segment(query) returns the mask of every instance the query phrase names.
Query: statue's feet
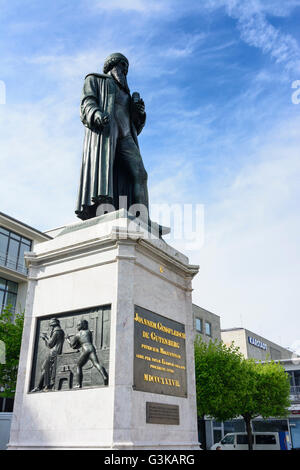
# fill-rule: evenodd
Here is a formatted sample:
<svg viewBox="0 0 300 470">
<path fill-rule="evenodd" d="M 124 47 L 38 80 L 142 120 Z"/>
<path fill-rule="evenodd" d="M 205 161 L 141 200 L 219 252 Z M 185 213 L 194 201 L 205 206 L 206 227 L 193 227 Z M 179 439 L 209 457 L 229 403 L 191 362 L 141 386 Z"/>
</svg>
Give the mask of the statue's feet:
<svg viewBox="0 0 300 470">
<path fill-rule="evenodd" d="M 74 389 L 80 389 L 81 387 L 81 385 L 80 384 L 76 384 L 74 387 Z"/>
<path fill-rule="evenodd" d="M 107 386 L 108 384 L 108 376 L 104 377 L 103 376 L 104 385 Z"/>
<path fill-rule="evenodd" d="M 38 387 L 35 387 L 32 391 L 31 389 L 31 393 L 38 392 L 42 390 Z"/>
<path fill-rule="evenodd" d="M 163 226 L 155 222 L 151 221 L 150 217 L 148 221 L 148 226 L 152 232 L 152 230 L 160 238 L 162 238 L 163 235 L 166 235 L 170 233 L 170 228 L 165 226 Z"/>
</svg>

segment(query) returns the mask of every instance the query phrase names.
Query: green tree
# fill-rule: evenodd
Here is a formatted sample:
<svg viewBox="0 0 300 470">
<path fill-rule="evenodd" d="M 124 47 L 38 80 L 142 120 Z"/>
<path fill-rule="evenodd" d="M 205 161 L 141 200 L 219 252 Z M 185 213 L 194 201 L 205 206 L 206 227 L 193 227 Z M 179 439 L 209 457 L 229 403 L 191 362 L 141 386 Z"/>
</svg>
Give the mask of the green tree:
<svg viewBox="0 0 300 470">
<path fill-rule="evenodd" d="M 224 343 L 216 341 L 205 344 L 199 336 L 195 342 L 195 368 L 197 399 L 197 410 L 199 416 L 207 415 L 213 417 L 219 421 L 223 421 L 231 419 L 237 415 L 236 411 L 239 406 L 239 401 L 237 392 L 240 382 L 240 377 L 239 375 L 243 358 L 242 354 L 233 346 L 227 347 Z"/>
<path fill-rule="evenodd" d="M 203 417 L 205 415 L 212 417 L 219 421 L 229 420 L 242 416 L 245 422 L 248 438 L 249 450 L 252 450 L 252 439 L 251 420 L 258 416 L 265 418 L 272 416 L 277 417 L 286 416 L 289 403 L 289 379 L 282 366 L 273 362 L 267 363 L 256 363 L 252 360 L 246 360 L 234 345 L 227 347 L 224 343 L 216 341 L 206 344 L 198 337 L 195 342 L 195 365 L 198 415 Z"/>
<path fill-rule="evenodd" d="M 253 449 L 253 442 L 251 425 L 251 421 L 258 416 L 265 418 L 274 417 L 278 417 L 282 418 L 288 416 L 288 408 L 290 405 L 290 382 L 287 374 L 281 365 L 272 361 L 264 363 L 244 359 L 241 365 L 241 386 L 238 392 L 240 403 L 239 413 L 243 418 L 245 422 L 248 439 L 249 450 Z"/>
<path fill-rule="evenodd" d="M 21 343 L 24 319 L 24 314 L 16 314 L 14 318 L 12 310 L 8 307 L 3 309 L 0 315 L 0 339 L 5 345 L 5 364 L 0 363 L 0 389 L 5 391 L 0 392 L 0 396 L 9 398 L 13 397 L 15 392 Z"/>
</svg>

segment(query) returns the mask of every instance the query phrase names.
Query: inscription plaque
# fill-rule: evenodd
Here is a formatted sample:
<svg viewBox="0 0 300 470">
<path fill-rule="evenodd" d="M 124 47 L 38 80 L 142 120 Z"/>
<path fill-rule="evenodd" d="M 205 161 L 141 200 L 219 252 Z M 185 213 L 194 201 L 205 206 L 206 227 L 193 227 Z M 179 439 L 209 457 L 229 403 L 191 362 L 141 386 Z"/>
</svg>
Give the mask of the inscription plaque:
<svg viewBox="0 0 300 470">
<path fill-rule="evenodd" d="M 138 306 L 135 306 L 134 315 L 134 382 L 133 389 L 140 391 L 182 397 L 187 397 L 186 354 L 185 338 L 186 338 L 184 325 Z"/>
<path fill-rule="evenodd" d="M 108 385 L 109 359 L 110 333 L 110 318 L 111 310 L 110 306 L 102 306 L 63 314 L 41 317 L 37 319 L 35 345 L 31 375 L 30 392 L 68 390 L 78 388 L 96 387 Z"/>
<path fill-rule="evenodd" d="M 179 412 L 179 405 L 174 405 L 164 404 L 160 403 L 146 402 L 146 423 L 160 424 L 175 425 L 180 425 Z"/>
</svg>

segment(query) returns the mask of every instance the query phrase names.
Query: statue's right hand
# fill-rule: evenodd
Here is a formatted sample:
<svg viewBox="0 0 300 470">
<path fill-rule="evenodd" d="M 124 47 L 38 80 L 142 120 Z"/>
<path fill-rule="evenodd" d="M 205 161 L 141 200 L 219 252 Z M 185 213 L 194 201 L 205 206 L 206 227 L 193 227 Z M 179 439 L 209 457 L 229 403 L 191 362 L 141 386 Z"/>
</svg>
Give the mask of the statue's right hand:
<svg viewBox="0 0 300 470">
<path fill-rule="evenodd" d="M 95 116 L 94 121 L 96 125 L 100 130 L 102 129 L 109 124 L 110 120 L 110 117 L 108 113 L 100 113 L 100 111 L 95 112 Z"/>
</svg>

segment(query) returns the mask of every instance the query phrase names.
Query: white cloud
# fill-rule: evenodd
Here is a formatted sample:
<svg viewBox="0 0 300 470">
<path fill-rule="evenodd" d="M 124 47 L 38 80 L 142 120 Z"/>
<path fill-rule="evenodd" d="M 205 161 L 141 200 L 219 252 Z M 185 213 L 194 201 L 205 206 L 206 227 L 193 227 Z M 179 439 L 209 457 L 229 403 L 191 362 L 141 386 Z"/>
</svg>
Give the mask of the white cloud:
<svg viewBox="0 0 300 470">
<path fill-rule="evenodd" d="M 283 123 L 266 135 L 259 135 L 253 155 L 248 154 L 248 162 L 233 178 L 230 186 L 221 186 L 215 195 L 215 202 L 206 206 L 205 244 L 199 253 L 191 253 L 191 262 L 200 264 L 201 268 L 200 273 L 194 282 L 194 298 L 196 302 L 222 316 L 222 328 L 242 326 L 286 346 L 299 339 L 300 324 L 299 313 L 300 295 L 299 291 L 300 273 L 300 220 L 298 212 L 300 170 L 299 139 L 296 134 L 300 124 L 300 119 Z M 244 147 L 239 151 L 247 153 L 247 141 Z"/>
<path fill-rule="evenodd" d="M 274 77 L 269 71 L 261 71 L 243 94 L 237 94 L 221 107 L 213 97 L 211 107 L 186 107 L 185 90 L 172 80 L 172 74 L 178 70 L 176 60 L 189 55 L 201 44 L 203 33 L 192 37 L 188 32 L 178 40 L 178 33 L 173 31 L 168 42 L 155 47 L 151 43 L 152 33 L 156 39 L 162 30 L 146 18 L 154 12 L 166 19 L 177 2 L 121 1 L 97 2 L 99 17 L 109 17 L 102 12 L 137 12 L 134 25 L 121 22 L 111 28 L 103 21 L 98 33 L 91 34 L 89 43 L 70 54 L 60 50 L 39 49 L 39 55 L 23 58 L 20 63 L 33 66 L 32 71 L 52 80 L 48 96 L 40 102 L 15 106 L 8 104 L 0 109 L 0 164 L 1 184 L 0 188 L 1 210 L 40 229 L 45 229 L 72 221 L 79 177 L 83 132 L 78 113 L 80 90 L 85 73 L 100 70 L 107 54 L 120 49 L 131 58 L 134 75 L 128 79 L 144 81 L 146 106 L 151 105 L 147 125 L 140 139 L 142 155 L 153 168 L 149 175 L 151 202 L 195 202 L 206 203 L 206 242 L 200 252 L 190 252 L 190 261 L 202 267 L 194 284 L 194 301 L 222 316 L 222 327 L 238 326 L 243 316 L 243 325 L 275 341 L 279 341 L 278 333 L 280 329 L 284 346 L 298 340 L 299 322 L 299 251 L 298 244 L 300 228 L 297 203 L 299 199 L 299 120 L 286 120 L 290 99 L 282 106 L 283 93 L 277 96 L 275 90 L 268 101 L 263 96 Z M 287 1 L 246 2 L 227 0 L 209 3 L 215 8 L 226 5 L 228 14 L 236 19 L 244 41 L 260 49 L 289 70 L 297 70 L 299 51 L 295 39 L 276 28 L 268 20 L 268 15 L 286 15 L 291 13 L 297 2 Z M 234 42 L 230 40 L 219 45 L 215 43 L 203 50 L 201 55 L 213 53 L 212 57 Z M 206 1 L 181 5 L 177 13 L 182 15 L 196 6 L 195 15 Z M 170 74 L 170 84 L 165 89 L 155 77 Z M 143 139 L 154 135 L 153 141 L 145 153 Z M 16 63 L 9 62 L 12 73 L 16 74 Z M 216 84 L 224 77 L 212 77 Z"/>
<path fill-rule="evenodd" d="M 243 1 L 245 0 L 209 0 L 204 3 L 207 8 L 214 9 L 225 6 L 228 15 L 236 19 L 238 23 L 238 27 L 241 33 L 241 38 L 250 45 L 259 48 L 265 53 L 269 53 L 272 58 L 277 62 L 285 66 L 288 71 L 300 72 L 300 49 L 296 39 L 289 34 L 281 32 L 279 28 L 274 27 L 267 19 L 267 15 L 282 16 L 289 16 L 295 8 L 300 6 L 300 2 L 296 0 L 291 1 L 287 0 L 285 2 L 274 0 L 267 1 L 255 0 Z"/>
<path fill-rule="evenodd" d="M 109 11 L 111 10 L 135 11 L 141 13 L 147 14 L 160 13 L 164 11 L 168 10 L 169 2 L 166 0 L 162 1 L 156 0 L 111 0 L 108 2 L 105 0 L 97 0 L 94 6 L 100 9 Z"/>
<path fill-rule="evenodd" d="M 163 48 L 159 51 L 159 55 L 163 57 L 172 58 L 183 58 L 189 56 L 194 53 L 195 49 L 207 38 L 207 34 L 203 33 L 197 34 L 181 34 L 179 38 L 177 38 L 177 42 L 179 42 L 178 46 L 175 45 L 171 47 L 167 48 Z"/>
<path fill-rule="evenodd" d="M 70 103 L 62 101 L 58 102 L 47 99 L 37 104 L 13 106 L 1 106 L 0 111 L 0 167 L 1 181 L 0 190 L 1 210 L 37 228 L 46 230 L 50 226 L 56 226 L 67 222 L 65 218 L 68 213 L 71 222 L 74 211 L 77 182 L 79 178 L 80 162 L 80 151 L 82 143 L 82 135 L 74 132 L 70 117 L 75 113 Z M 78 165 L 73 164 L 77 159 Z"/>
</svg>

